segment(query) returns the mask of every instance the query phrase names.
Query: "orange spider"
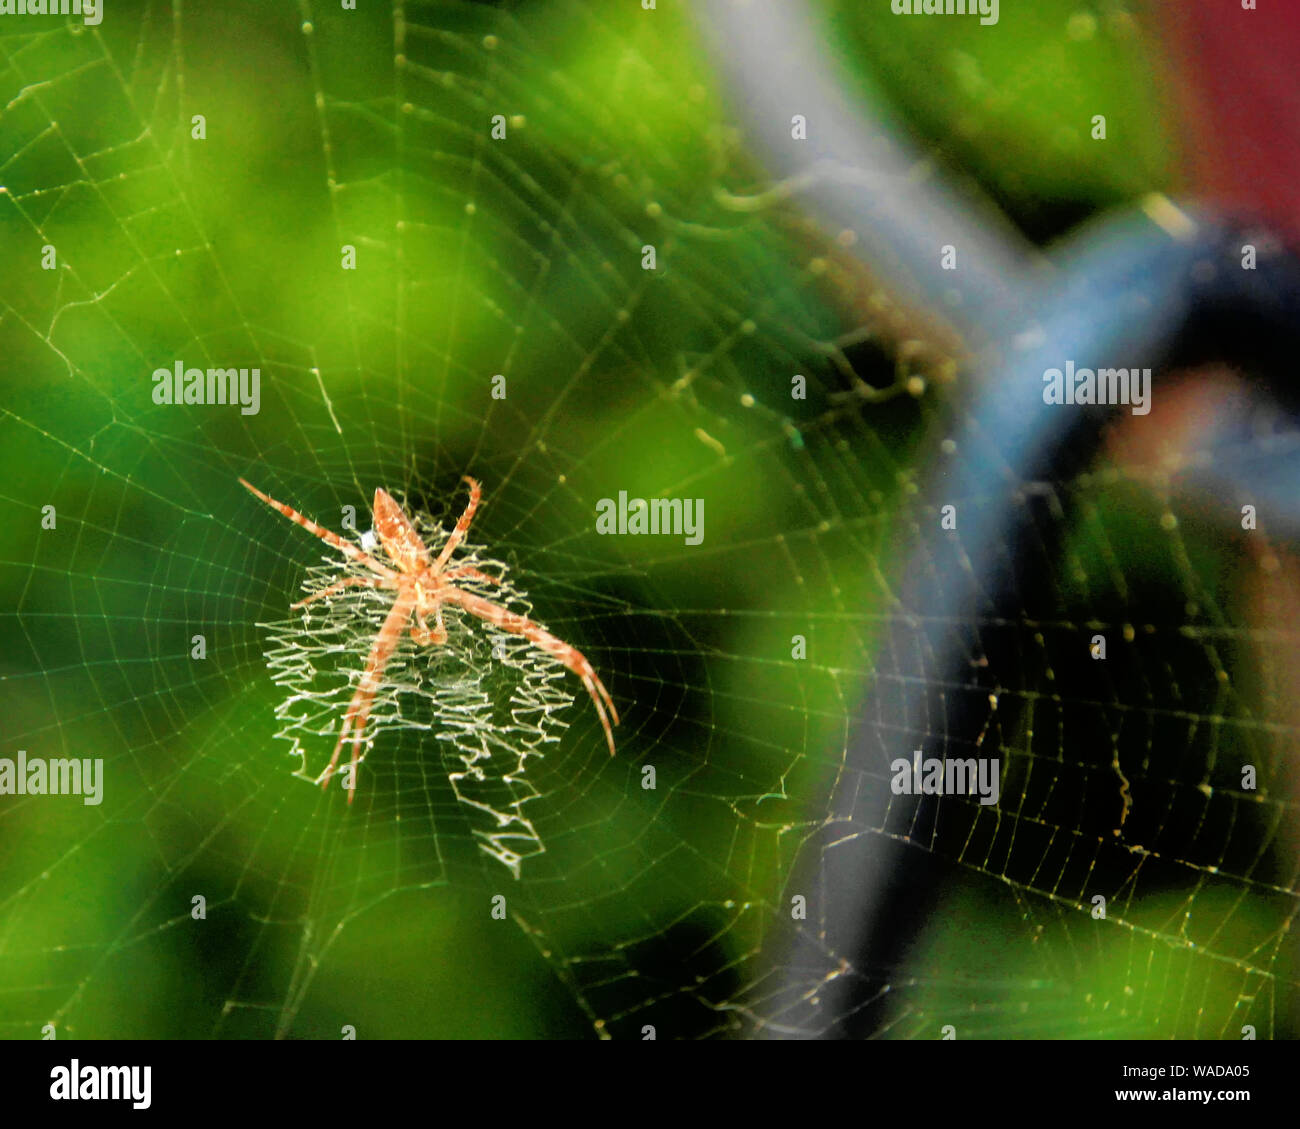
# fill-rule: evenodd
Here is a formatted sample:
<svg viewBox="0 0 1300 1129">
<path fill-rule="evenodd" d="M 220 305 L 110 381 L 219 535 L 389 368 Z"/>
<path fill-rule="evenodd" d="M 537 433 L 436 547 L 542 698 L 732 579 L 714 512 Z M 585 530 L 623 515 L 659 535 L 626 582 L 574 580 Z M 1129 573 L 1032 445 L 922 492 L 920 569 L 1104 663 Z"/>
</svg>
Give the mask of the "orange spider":
<svg viewBox="0 0 1300 1129">
<path fill-rule="evenodd" d="M 499 585 L 499 579 L 470 566 L 456 566 L 444 572 L 452 554 L 466 534 L 480 500 L 481 486 L 473 477 L 464 476 L 471 489 L 468 504 L 436 560 L 431 560 L 429 552 L 402 509 L 383 488 L 376 489 L 373 507 L 374 529 L 382 546 L 395 567 L 389 567 L 336 534 L 239 479 L 250 492 L 283 515 L 375 573 L 373 577 L 347 577 L 291 605 L 294 610 L 353 586 L 392 590 L 398 593 L 371 649 L 365 671 L 349 705 L 331 761 L 319 781 L 325 789 L 336 768 L 345 739 L 353 742 L 347 802 L 353 802 L 362 734 L 385 669 L 413 613 L 417 623 L 410 632 L 417 644 L 441 645 L 447 638 L 442 612 L 443 604 L 456 606 L 507 631 L 524 636 L 580 677 L 592 698 L 605 731 L 611 756 L 616 751 L 606 706 L 616 725 L 620 723 L 613 701 L 585 656 L 525 617 L 452 584 L 461 577 Z M 426 622 L 431 615 L 437 625 L 431 629 Z"/>
</svg>

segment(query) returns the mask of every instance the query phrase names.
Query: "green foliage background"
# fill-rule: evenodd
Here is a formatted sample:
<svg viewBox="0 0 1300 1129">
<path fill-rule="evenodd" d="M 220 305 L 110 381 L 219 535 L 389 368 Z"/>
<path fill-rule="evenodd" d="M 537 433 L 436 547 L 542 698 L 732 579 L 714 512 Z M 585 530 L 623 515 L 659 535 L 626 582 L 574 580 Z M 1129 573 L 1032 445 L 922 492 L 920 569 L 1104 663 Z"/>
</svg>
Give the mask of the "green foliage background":
<svg viewBox="0 0 1300 1129">
<path fill-rule="evenodd" d="M 910 493 L 934 398 L 903 395 L 888 352 L 858 362 L 860 376 L 892 393 L 874 405 L 834 399 L 845 383 L 820 344 L 868 323 L 847 276 L 790 205 L 737 213 L 724 199 L 768 186 L 684 5 L 556 1 L 497 6 L 451 2 L 359 5 L 109 0 L 101 28 L 0 21 L 0 283 L 1 754 L 103 756 L 110 773 L 103 807 L 0 800 L 0 1034 L 31 1039 L 45 1021 L 83 1037 L 332 1036 L 349 1022 L 365 1037 L 628 1035 L 650 1021 L 677 1035 L 744 1031 L 719 1004 L 745 993 L 802 832 L 814 825 L 872 663 L 876 616 L 902 544 L 891 522 Z M 272 735 L 276 693 L 263 667 L 256 621 L 279 617 L 317 547 L 241 492 L 239 474 L 322 520 L 394 483 L 445 519 L 467 470 L 483 479 L 488 500 L 475 532 L 511 560 L 547 623 L 590 655 L 627 714 L 614 764 L 580 692 L 565 748 L 536 769 L 547 851 L 518 885 L 480 855 L 430 750 L 405 737 L 370 754 L 355 812 L 293 780 Z M 1120 5 L 1041 0 L 1004 11 L 996 35 L 948 21 L 896 21 L 882 4 L 824 3 L 820 9 L 846 87 L 911 133 L 941 167 L 971 175 L 1040 241 L 1105 207 L 1176 185 L 1155 41 Z M 707 498 L 706 545 L 620 544 L 591 535 L 593 501 L 620 491 Z M 261 365 L 262 412 L 156 407 L 149 373 L 175 363 Z M 1017 934 L 1023 909 L 992 895 L 925 948 Z M 1102 1034 L 1196 1030 L 1186 1000 L 1162 997 L 1153 973 L 1150 995 Z M 1090 1009 L 1080 969 L 1059 961 L 1047 1033 L 1074 1035 Z M 932 983 L 899 1034 L 920 1037 L 965 991 Z M 1114 143 L 1096 148 L 1086 132 L 1091 113 L 1107 113 Z M 789 662 L 790 635 L 809 634 L 812 662 Z M 808 404 L 789 402 L 790 372 L 809 374 Z M 1016 975 L 985 945 L 988 982 Z M 508 897 L 513 921 L 491 921 L 487 898 Z M 188 657 L 197 624 L 210 639 L 203 665 Z M 640 762 L 656 764 L 660 790 L 640 789 Z M 490 400 L 492 374 L 508 375 L 508 400 Z M 642 244 L 658 247 L 658 271 L 641 271 Z M 190 920 L 192 895 L 209 899 L 207 922 Z M 488 135 L 495 113 L 508 116 L 508 141 Z M 357 247 L 358 271 L 339 269 L 344 244 Z M 57 506 L 58 531 L 41 530 L 42 506 Z M 984 1033 L 1016 1033 L 999 1009 Z M 206 116 L 207 140 L 191 138 L 191 115 Z M 44 245 L 57 248 L 58 270 L 40 268 Z M 1239 994 L 1236 969 L 1214 990 Z M 1122 1001 L 1129 984 L 1093 987 Z"/>
</svg>

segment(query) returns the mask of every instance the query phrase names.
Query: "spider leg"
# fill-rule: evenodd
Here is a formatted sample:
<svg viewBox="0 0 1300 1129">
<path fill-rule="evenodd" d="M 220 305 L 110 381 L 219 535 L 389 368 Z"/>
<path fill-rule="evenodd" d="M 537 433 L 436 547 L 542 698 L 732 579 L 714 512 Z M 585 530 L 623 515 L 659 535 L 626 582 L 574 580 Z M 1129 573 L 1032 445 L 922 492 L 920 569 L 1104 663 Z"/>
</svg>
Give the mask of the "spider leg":
<svg viewBox="0 0 1300 1129">
<path fill-rule="evenodd" d="M 453 580 L 465 578 L 497 585 L 501 583 L 500 578 L 482 572 L 471 566 L 458 566 L 450 571 L 440 574 L 444 580 Z"/>
<path fill-rule="evenodd" d="M 314 522 L 289 506 L 276 500 L 254 487 L 241 477 L 238 481 L 254 495 L 295 523 L 307 530 L 347 556 L 373 570 L 381 576 L 391 579 L 396 578 L 398 574 L 338 535 Z"/>
<path fill-rule="evenodd" d="M 528 618 L 520 616 L 497 604 L 458 588 L 449 587 L 443 590 L 444 598 L 457 604 L 472 614 L 503 629 L 526 637 L 539 648 L 560 662 L 580 678 L 592 699 L 604 729 L 611 756 L 615 754 L 615 743 L 606 709 L 616 725 L 620 723 L 614 703 L 589 662 L 579 651 L 543 629 Z"/>
<path fill-rule="evenodd" d="M 470 498 L 465 509 L 433 565 L 433 572 L 439 573 L 450 557 L 457 545 L 461 542 L 471 523 L 479 503 L 481 494 L 481 486 L 477 480 L 469 476 L 464 476 L 463 481 L 470 484 Z"/>
<path fill-rule="evenodd" d="M 416 603 L 416 596 L 413 590 L 407 587 L 398 588 L 398 595 L 373 644 L 364 673 L 354 694 L 340 729 L 339 738 L 328 766 L 319 779 L 323 789 L 327 787 L 338 763 L 343 744 L 348 740 L 352 742 L 351 771 L 347 802 L 352 803 L 356 786 L 356 770 L 360 760 L 360 748 L 364 730 L 375 695 L 382 684 L 384 670 L 398 643 L 403 629 Z"/>
<path fill-rule="evenodd" d="M 317 600 L 328 597 L 347 587 L 362 586 L 370 588 L 378 588 L 387 586 L 390 582 L 383 578 L 377 577 L 347 577 L 289 606 L 293 609 L 297 609 L 308 605 Z"/>
</svg>

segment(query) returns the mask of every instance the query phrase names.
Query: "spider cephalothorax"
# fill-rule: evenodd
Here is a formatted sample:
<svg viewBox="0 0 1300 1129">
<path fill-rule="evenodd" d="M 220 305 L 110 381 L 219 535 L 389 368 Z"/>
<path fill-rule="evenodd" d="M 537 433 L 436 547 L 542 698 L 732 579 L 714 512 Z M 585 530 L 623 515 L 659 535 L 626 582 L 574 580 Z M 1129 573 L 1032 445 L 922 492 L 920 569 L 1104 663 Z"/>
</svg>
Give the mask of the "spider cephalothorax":
<svg viewBox="0 0 1300 1129">
<path fill-rule="evenodd" d="M 611 756 L 616 751 L 609 718 L 620 723 L 615 705 L 587 659 L 577 650 L 528 619 L 455 584 L 461 579 L 497 584 L 500 580 L 468 565 L 451 565 L 451 556 L 466 534 L 481 498 L 481 486 L 474 478 L 464 477 L 470 488 L 469 503 L 434 560 L 410 520 L 387 491 L 376 488 L 373 507 L 374 530 L 391 566 L 240 479 L 241 484 L 261 500 L 370 571 L 372 576 L 348 576 L 292 605 L 296 609 L 350 587 L 364 587 L 394 591 L 395 599 L 373 644 L 363 675 L 346 711 L 331 761 L 318 780 L 325 788 L 336 769 L 345 740 L 353 743 L 347 798 L 352 803 L 363 733 L 375 695 L 382 685 L 384 671 L 412 617 L 411 637 L 420 645 L 441 645 L 447 641 L 442 606 L 458 607 L 502 629 L 523 636 L 579 676 L 591 696 L 604 729 Z"/>
</svg>

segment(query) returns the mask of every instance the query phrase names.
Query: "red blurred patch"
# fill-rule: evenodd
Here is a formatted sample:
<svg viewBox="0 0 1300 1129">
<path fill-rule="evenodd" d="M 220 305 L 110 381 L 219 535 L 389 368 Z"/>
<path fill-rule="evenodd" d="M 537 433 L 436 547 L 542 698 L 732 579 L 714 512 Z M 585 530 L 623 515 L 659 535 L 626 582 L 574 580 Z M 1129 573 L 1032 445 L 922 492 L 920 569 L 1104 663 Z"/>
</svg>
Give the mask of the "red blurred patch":
<svg viewBox="0 0 1300 1129">
<path fill-rule="evenodd" d="M 1157 394 L 1153 396 L 1152 415 L 1145 417 L 1135 417 L 1121 412 L 1106 433 L 1103 449 L 1105 459 L 1129 471 L 1145 473 L 1174 474 L 1193 461 L 1204 446 L 1206 434 L 1215 423 L 1249 402 L 1239 375 L 1222 365 L 1212 364 L 1195 369 L 1162 376 Z"/>
<path fill-rule="evenodd" d="M 1182 108 L 1185 163 L 1192 192 L 1233 212 L 1257 214 L 1286 231 L 1294 241 L 1300 236 L 1300 85 L 1295 78 L 1300 66 L 1300 3 L 1295 0 L 1258 0 L 1257 10 L 1244 10 L 1240 0 L 1165 0 L 1158 17 L 1177 68 L 1178 100 Z"/>
</svg>

